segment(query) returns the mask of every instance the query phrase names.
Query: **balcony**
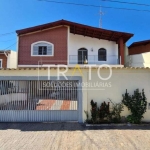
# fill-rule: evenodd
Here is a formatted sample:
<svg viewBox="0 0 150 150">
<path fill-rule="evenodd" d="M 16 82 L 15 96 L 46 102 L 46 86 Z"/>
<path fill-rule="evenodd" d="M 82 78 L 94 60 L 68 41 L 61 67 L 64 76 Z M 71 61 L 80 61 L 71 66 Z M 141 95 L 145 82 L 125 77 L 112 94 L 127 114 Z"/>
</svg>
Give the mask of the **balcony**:
<svg viewBox="0 0 150 150">
<path fill-rule="evenodd" d="M 107 57 L 106 61 L 98 61 L 98 55 L 88 55 L 87 60 L 87 64 L 96 65 L 108 64 L 109 65 L 120 65 L 119 60 L 117 55 L 107 55 Z M 84 64 L 84 63 L 86 59 L 85 57 L 84 59 L 80 57 L 77 55 L 70 55 L 69 58 L 69 65 L 80 64 Z"/>
</svg>

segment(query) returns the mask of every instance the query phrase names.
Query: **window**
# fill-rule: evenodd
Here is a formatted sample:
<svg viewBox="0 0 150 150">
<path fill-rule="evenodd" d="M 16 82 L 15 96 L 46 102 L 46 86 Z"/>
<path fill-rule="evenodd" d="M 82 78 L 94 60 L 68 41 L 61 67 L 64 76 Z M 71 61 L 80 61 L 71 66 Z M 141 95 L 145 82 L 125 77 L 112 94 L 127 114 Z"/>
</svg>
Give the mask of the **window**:
<svg viewBox="0 0 150 150">
<path fill-rule="evenodd" d="M 53 56 L 54 54 L 54 45 L 52 43 L 44 41 L 38 41 L 40 42 L 36 42 L 32 44 L 31 45 L 31 56 Z"/>
<path fill-rule="evenodd" d="M 45 46 L 39 46 L 38 53 L 38 55 L 47 55 L 47 47 Z"/>
<path fill-rule="evenodd" d="M 88 50 L 84 48 L 82 48 L 78 50 L 78 64 L 84 64 L 88 63 Z"/>
<path fill-rule="evenodd" d="M 106 56 L 107 58 L 106 53 L 106 49 L 102 48 L 98 50 L 98 61 L 106 61 L 107 60 Z"/>
<path fill-rule="evenodd" d="M 2 68 L 2 59 L 0 59 L 0 68 Z"/>
</svg>

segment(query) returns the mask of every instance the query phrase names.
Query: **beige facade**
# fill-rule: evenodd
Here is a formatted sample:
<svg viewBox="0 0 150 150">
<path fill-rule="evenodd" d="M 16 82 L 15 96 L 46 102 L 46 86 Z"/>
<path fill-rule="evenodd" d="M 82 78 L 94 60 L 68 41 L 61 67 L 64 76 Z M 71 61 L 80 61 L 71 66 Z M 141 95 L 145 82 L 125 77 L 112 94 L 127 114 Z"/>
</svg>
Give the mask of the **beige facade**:
<svg viewBox="0 0 150 150">
<path fill-rule="evenodd" d="M 103 80 L 99 79 L 98 74 L 97 75 L 98 69 L 96 68 L 92 68 L 91 71 L 91 80 L 89 80 L 89 69 L 83 68 L 85 69 L 81 69 L 81 73 L 78 69 L 75 72 L 73 68 L 71 68 L 67 71 L 66 76 L 78 76 L 82 77 L 82 104 L 80 103 L 77 105 L 82 105 L 82 114 L 81 114 L 83 118 L 82 122 L 84 122 L 86 118 L 84 111 L 88 111 L 90 115 L 90 102 L 92 99 L 96 102 L 97 102 L 99 107 L 102 102 L 109 102 L 108 98 L 109 99 L 110 99 L 114 102 L 121 102 L 122 98 L 122 94 L 124 94 L 126 90 L 127 89 L 130 94 L 133 94 L 134 90 L 138 88 L 139 88 L 140 92 L 143 88 L 145 90 L 145 94 L 147 98 L 148 104 L 149 106 L 150 100 L 150 69 L 130 68 L 113 68 L 112 71 L 112 75 L 110 79 L 108 80 Z M 48 70 L 43 68 L 39 69 L 41 70 L 35 69 L 37 70 L 33 69 L 11 70 L 0 70 L 0 76 L 18 76 L 19 81 L 19 77 L 28 76 L 28 77 L 33 76 L 38 76 L 38 74 L 41 76 L 48 76 Z M 100 75 L 103 79 L 108 77 L 110 72 L 109 69 L 102 68 L 101 70 L 100 68 Z M 144 121 L 150 121 L 150 109 L 147 109 L 147 111 L 144 115 Z M 50 76 L 57 76 L 57 70 L 53 68 L 50 71 Z M 126 107 L 122 113 L 122 116 L 126 116 L 131 113 L 129 112 Z M 88 87 L 86 85 L 87 83 L 90 84 Z"/>
<path fill-rule="evenodd" d="M 7 68 L 17 68 L 17 52 L 16 51 L 12 51 L 12 49 L 9 55 L 8 53 L 7 60 Z"/>
</svg>

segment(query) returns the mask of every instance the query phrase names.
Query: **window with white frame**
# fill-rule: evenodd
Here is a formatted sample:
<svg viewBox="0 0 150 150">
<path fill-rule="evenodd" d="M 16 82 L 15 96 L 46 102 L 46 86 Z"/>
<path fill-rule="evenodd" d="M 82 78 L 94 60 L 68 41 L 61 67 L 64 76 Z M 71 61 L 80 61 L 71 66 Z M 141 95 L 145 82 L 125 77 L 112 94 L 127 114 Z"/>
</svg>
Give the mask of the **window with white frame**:
<svg viewBox="0 0 150 150">
<path fill-rule="evenodd" d="M 32 43 L 31 46 L 31 56 L 53 56 L 54 54 L 54 45 L 52 43 L 44 41 L 37 41 L 39 42 Z"/>
<path fill-rule="evenodd" d="M 2 59 L 0 59 L 0 68 L 2 68 Z"/>
</svg>

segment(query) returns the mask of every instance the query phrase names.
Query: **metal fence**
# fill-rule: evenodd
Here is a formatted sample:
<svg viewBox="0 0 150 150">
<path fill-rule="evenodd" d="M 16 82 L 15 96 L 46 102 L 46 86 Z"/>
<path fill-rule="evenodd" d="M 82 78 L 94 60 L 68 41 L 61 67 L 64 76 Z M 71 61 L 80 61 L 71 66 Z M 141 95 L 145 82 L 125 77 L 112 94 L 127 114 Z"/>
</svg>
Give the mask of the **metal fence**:
<svg viewBox="0 0 150 150">
<path fill-rule="evenodd" d="M 106 61 L 99 61 L 98 59 L 98 55 L 88 55 L 86 59 L 87 59 L 89 65 L 90 64 L 97 64 L 95 65 L 107 64 L 114 65 L 119 64 L 119 60 L 117 55 L 108 55 Z M 78 64 L 78 55 L 69 55 L 69 64 Z"/>
<path fill-rule="evenodd" d="M 11 121 L 12 119 L 16 121 L 43 121 L 41 120 L 47 121 L 60 120 L 58 121 L 65 120 L 76 120 L 77 118 L 78 100 L 78 81 L 45 81 L 14 81 L 8 80 L 3 81 L 0 81 L 0 121 Z M 19 113 L 23 115 L 20 116 Z M 12 118 L 12 114 L 14 114 L 13 116 Z M 48 119 L 43 119 L 46 118 Z"/>
</svg>

